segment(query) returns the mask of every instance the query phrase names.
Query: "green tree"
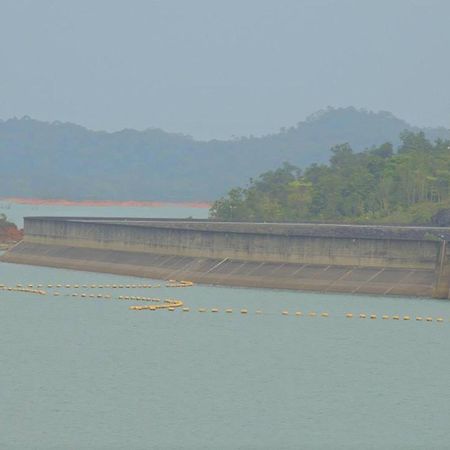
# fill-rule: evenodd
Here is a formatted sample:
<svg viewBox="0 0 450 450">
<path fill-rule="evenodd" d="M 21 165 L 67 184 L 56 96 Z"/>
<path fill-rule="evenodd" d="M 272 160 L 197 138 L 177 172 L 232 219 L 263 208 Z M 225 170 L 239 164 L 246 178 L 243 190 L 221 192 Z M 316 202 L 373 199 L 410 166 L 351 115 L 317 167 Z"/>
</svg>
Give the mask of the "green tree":
<svg viewBox="0 0 450 450">
<path fill-rule="evenodd" d="M 215 202 L 211 210 L 211 218 L 223 220 L 285 221 L 319 220 L 351 222 L 391 221 L 406 223 L 426 223 L 439 208 L 450 207 L 450 141 L 438 140 L 433 144 L 426 139 L 424 133 L 403 132 L 401 136 L 401 145 L 396 153 L 390 142 L 355 154 L 349 144 L 337 145 L 330 150 L 332 154 L 328 165 L 312 165 L 303 172 L 298 168 L 286 163 L 278 169 L 266 172 L 250 182 L 246 189 L 232 189 L 227 196 Z"/>
</svg>

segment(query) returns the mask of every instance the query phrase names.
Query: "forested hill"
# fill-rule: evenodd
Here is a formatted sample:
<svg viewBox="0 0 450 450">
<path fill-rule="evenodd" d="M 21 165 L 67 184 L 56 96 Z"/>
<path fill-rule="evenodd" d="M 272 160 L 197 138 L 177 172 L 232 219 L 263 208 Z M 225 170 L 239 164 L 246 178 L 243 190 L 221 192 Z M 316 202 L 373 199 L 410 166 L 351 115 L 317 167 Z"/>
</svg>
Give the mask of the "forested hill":
<svg viewBox="0 0 450 450">
<path fill-rule="evenodd" d="M 224 197 L 215 202 L 210 211 L 212 218 L 219 220 L 232 220 L 284 222 L 323 221 L 354 223 L 387 223 L 448 226 L 450 219 L 450 140 L 438 140 L 433 143 L 426 139 L 423 132 L 404 131 L 401 135 L 401 145 L 395 150 L 390 142 L 355 154 L 349 144 L 340 144 L 333 148 L 329 164 L 314 164 L 303 170 L 287 163 L 278 169 L 269 171 L 250 181 L 246 188 L 234 188 Z"/>
<path fill-rule="evenodd" d="M 25 197 L 107 200 L 212 200 L 222 195 L 235 185 L 242 185 L 250 178 L 287 162 L 303 167 L 315 162 L 326 162 L 334 145 L 348 142 L 356 152 L 387 141 L 397 144 L 399 134 L 405 129 L 419 131 L 387 112 L 374 113 L 350 108 L 340 109 L 330 109 L 315 114 L 303 122 L 274 134 L 261 137 L 247 137 L 225 141 L 198 141 L 186 135 L 169 133 L 156 129 L 140 131 L 126 130 L 111 133 L 94 131 L 69 123 L 44 123 L 27 117 L 0 121 L 0 197 L 16 196 Z M 442 129 L 424 129 L 428 139 L 450 138 L 450 130 Z"/>
</svg>

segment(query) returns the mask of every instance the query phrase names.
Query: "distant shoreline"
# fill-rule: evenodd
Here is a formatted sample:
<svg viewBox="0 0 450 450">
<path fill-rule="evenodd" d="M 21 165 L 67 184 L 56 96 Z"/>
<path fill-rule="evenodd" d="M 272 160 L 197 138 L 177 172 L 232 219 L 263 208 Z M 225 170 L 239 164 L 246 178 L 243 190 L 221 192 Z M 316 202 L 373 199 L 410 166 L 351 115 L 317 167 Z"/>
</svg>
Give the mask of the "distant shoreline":
<svg viewBox="0 0 450 450">
<path fill-rule="evenodd" d="M 112 206 L 125 207 L 153 207 L 176 206 L 209 209 L 212 205 L 207 202 L 187 202 L 179 201 L 181 202 L 171 201 L 123 201 L 101 200 L 79 200 L 81 201 L 62 199 L 50 199 L 28 198 L 22 198 L 10 197 L 8 198 L 0 198 L 0 201 L 26 205 L 41 205 L 70 206 L 79 206 L 108 207 Z"/>
</svg>

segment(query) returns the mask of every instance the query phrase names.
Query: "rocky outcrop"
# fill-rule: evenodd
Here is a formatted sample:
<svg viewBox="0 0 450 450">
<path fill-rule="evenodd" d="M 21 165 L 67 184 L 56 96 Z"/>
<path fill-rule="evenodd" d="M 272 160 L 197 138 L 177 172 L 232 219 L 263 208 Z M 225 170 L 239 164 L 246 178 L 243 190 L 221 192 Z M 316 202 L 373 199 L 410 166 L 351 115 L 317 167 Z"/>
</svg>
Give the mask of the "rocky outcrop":
<svg viewBox="0 0 450 450">
<path fill-rule="evenodd" d="M 15 225 L 6 225 L 4 226 L 0 226 L 0 244 L 12 244 L 20 241 L 23 237 L 23 230 L 19 230 Z"/>
</svg>

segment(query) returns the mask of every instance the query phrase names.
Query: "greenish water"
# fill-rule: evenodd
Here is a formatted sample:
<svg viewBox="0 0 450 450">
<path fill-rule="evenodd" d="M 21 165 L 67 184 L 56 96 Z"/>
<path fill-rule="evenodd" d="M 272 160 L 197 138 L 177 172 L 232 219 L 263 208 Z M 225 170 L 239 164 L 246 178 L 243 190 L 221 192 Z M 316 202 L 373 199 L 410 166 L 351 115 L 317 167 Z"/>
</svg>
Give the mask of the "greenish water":
<svg viewBox="0 0 450 450">
<path fill-rule="evenodd" d="M 132 295 L 181 298 L 192 311 L 130 311 L 127 307 L 140 302 L 45 296 L 0 291 L 0 448 L 9 450 L 112 449 L 450 449 L 450 398 L 449 385 L 450 361 L 450 302 L 425 299 L 394 298 L 290 292 L 284 291 L 196 286 L 184 289 L 134 289 Z M 0 263 L 0 283 L 9 284 L 135 284 L 149 282 L 135 278 Z M 443 317 L 445 323 L 344 318 L 347 312 Z M 282 316 L 281 310 L 329 312 L 329 318 Z M 129 290 L 98 289 L 92 291 L 130 296 Z M 222 309 L 219 313 L 198 313 L 200 307 Z M 250 313 L 242 315 L 236 311 L 246 307 Z M 222 312 L 227 307 L 235 309 L 232 315 Z M 259 308 L 264 314 L 253 314 Z"/>
</svg>

